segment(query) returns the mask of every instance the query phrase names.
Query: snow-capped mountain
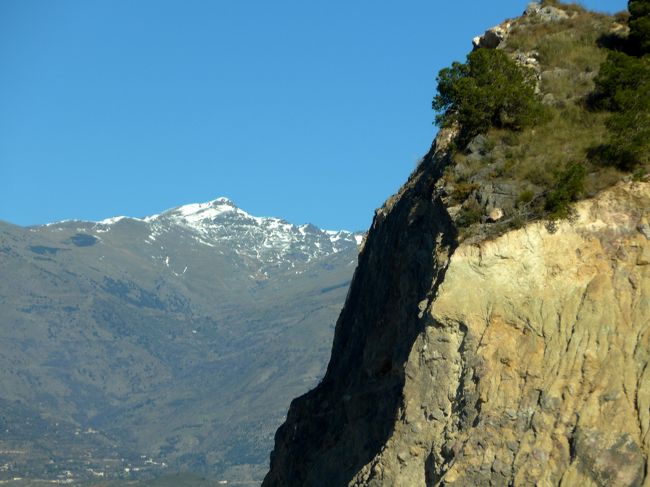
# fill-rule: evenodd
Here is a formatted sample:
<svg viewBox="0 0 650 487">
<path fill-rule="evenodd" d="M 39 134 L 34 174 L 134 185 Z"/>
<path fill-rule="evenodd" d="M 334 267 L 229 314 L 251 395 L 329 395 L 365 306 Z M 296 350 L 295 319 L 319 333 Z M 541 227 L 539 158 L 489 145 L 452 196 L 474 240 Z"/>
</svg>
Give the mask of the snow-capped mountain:
<svg viewBox="0 0 650 487">
<path fill-rule="evenodd" d="M 228 198 L 222 197 L 205 203 L 188 204 L 167 210 L 161 213 L 143 218 L 119 216 L 92 223 L 91 231 L 99 238 L 109 232 L 115 231 L 129 224 L 135 224 L 146 228 L 144 242 L 156 246 L 160 244 L 169 246 L 171 240 L 181 241 L 214 248 L 220 254 L 231 254 L 244 260 L 259 275 L 279 270 L 293 269 L 300 264 L 356 247 L 362 242 L 363 234 L 359 232 L 323 230 L 311 224 L 296 225 L 279 218 L 254 216 L 239 208 Z M 48 225 L 68 224 L 73 222 L 61 222 Z"/>
<path fill-rule="evenodd" d="M 360 234 L 343 231 L 325 231 L 311 225 L 294 225 L 281 219 L 252 216 L 224 197 L 209 202 L 181 206 L 144 218 L 116 217 L 97 222 L 74 220 L 24 228 L 0 222 L 0 315 L 4 319 L 0 332 L 0 423 L 23 425 L 2 442 L 6 450 L 28 449 L 29 454 L 10 457 L 14 476 L 57 474 L 69 470 L 82 479 L 92 469 L 107 468 L 96 459 L 114 458 L 109 475 L 122 475 L 145 456 L 178 469 L 203 468 L 222 478 L 262 478 L 274 434 L 285 415 L 290 399 L 305 392 L 323 375 L 331 347 L 333 329 L 357 263 Z M 54 458 L 60 471 L 52 471 L 44 458 Z M 89 458 L 78 465 L 65 459 Z"/>
</svg>

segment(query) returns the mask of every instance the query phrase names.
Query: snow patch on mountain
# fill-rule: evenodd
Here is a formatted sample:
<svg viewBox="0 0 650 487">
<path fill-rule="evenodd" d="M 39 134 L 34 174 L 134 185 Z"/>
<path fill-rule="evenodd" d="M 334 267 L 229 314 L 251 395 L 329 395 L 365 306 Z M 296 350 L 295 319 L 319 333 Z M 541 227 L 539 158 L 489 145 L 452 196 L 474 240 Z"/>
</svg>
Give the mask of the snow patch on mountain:
<svg viewBox="0 0 650 487">
<path fill-rule="evenodd" d="M 115 216 L 117 217 L 113 217 L 102 220 L 96 223 L 98 223 L 104 225 L 111 225 L 125 219 L 129 219 L 140 220 L 136 218 L 132 218 L 125 216 Z"/>
<path fill-rule="evenodd" d="M 330 255 L 360 244 L 363 235 L 343 230 L 339 231 L 323 230 L 311 224 L 295 225 L 279 218 L 254 216 L 239 208 L 231 200 L 222 197 L 205 203 L 197 203 L 180 206 L 140 219 L 121 216 L 106 219 L 96 223 L 93 228 L 100 233 L 109 231 L 116 225 L 129 220 L 146 223 L 149 227 L 148 242 L 158 241 L 167 237 L 177 239 L 179 230 L 200 245 L 214 247 L 236 256 L 247 264 L 256 267 L 264 274 L 269 269 L 286 267 L 299 262 L 306 263 L 323 256 Z"/>
</svg>

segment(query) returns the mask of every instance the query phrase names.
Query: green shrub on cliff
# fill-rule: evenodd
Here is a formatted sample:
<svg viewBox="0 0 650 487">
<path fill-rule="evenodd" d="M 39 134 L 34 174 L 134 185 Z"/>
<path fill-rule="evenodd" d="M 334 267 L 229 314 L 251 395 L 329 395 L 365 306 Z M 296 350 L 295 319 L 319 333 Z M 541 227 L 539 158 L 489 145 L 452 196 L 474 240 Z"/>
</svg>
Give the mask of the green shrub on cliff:
<svg viewBox="0 0 650 487">
<path fill-rule="evenodd" d="M 450 151 L 450 164 L 444 174 L 441 194 L 451 209 L 462 239 L 490 238 L 539 218 L 557 219 L 570 216 L 572 202 L 589 197 L 622 180 L 647 179 L 650 172 L 650 54 L 640 54 L 644 34 L 634 34 L 629 40 L 622 25 L 640 19 L 650 11 L 639 8 L 642 2 L 647 8 L 650 0 L 637 3 L 632 14 L 622 13 L 614 17 L 555 0 L 545 0 L 542 5 L 560 9 L 568 13 L 565 19 L 549 21 L 534 13 L 510 21 L 507 33 L 497 50 L 477 49 L 469 55 L 465 63 L 456 63 L 440 72 L 433 107 L 437 112 L 436 122 L 440 127 L 458 125 L 461 131 Z M 502 209 L 503 216 L 496 220 L 488 218 L 492 208 Z M 535 71 L 519 66 L 515 59 L 521 59 Z M 641 33 L 640 21 L 634 29 Z"/>
<path fill-rule="evenodd" d="M 605 62 L 601 66 L 600 71 L 595 80 L 597 91 L 596 103 L 598 107 L 613 111 L 623 111 L 629 103 L 629 98 L 632 93 L 643 89 L 649 80 L 650 72 L 650 59 L 644 57 L 640 58 L 628 55 L 622 52 L 612 51 Z"/>
<path fill-rule="evenodd" d="M 490 127 L 505 128 L 519 130 L 536 122 L 543 113 L 543 107 L 535 95 L 533 71 L 520 66 L 502 50 L 488 49 L 478 49 L 468 55 L 466 63 L 454 62 L 451 67 L 441 70 L 437 78 L 438 86 L 438 93 L 431 104 L 437 113 L 436 122 L 441 127 L 459 123 L 461 130 L 459 143 L 463 144 L 477 134 L 486 132 Z"/>
<path fill-rule="evenodd" d="M 598 88 L 609 90 L 602 102 L 612 112 L 606 123 L 609 133 L 606 143 L 596 148 L 591 152 L 600 162 L 612 165 L 624 171 L 630 171 L 640 165 L 650 163 L 650 55 L 640 59 L 620 53 L 612 53 L 608 61 L 604 64 L 597 82 Z"/>
<path fill-rule="evenodd" d="M 630 0 L 628 3 L 628 9 L 630 13 L 629 25 L 630 29 L 629 39 L 634 53 L 641 55 L 650 53 L 650 0 Z"/>
<path fill-rule="evenodd" d="M 570 203 L 577 201 L 584 190 L 585 185 L 586 169 L 583 163 L 573 163 L 556 175 L 554 187 L 547 196 L 545 207 L 550 212 L 550 216 L 554 218 L 564 218 L 568 216 L 570 212 Z"/>
<path fill-rule="evenodd" d="M 596 160 L 616 167 L 622 170 L 629 171 L 642 164 L 650 163 L 650 1 L 645 0 L 629 1 L 630 16 L 629 20 L 630 32 L 626 52 L 613 51 L 609 53 L 607 60 L 601 66 L 599 74 L 595 80 L 596 86 L 596 107 L 612 112 L 606 123 L 610 135 L 605 143 L 591 151 Z"/>
</svg>

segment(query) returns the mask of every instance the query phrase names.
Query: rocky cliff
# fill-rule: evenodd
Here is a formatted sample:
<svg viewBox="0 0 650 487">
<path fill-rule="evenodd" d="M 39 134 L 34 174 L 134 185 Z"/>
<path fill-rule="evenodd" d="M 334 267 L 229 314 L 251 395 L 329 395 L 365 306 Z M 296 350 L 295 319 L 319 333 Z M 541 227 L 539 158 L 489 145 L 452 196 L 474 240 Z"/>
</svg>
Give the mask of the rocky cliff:
<svg viewBox="0 0 650 487">
<path fill-rule="evenodd" d="M 578 204 L 573 218 L 558 223 L 536 222 L 487 242 L 457 245 L 455 229 L 434 184 L 449 160 L 435 146 L 399 193 L 378 210 L 337 326 L 330 365 L 320 386 L 293 402 L 285 424 L 279 429 L 265 486 L 576 485 L 648 485 L 647 461 L 650 450 L 650 373 L 647 368 L 650 356 L 650 183 L 624 182 Z"/>
<path fill-rule="evenodd" d="M 405 366 L 412 352 L 413 345 L 426 328 L 426 303 L 435 297 L 456 242 L 454 226 L 440 198 L 433 194 L 435 181 L 441 177 L 445 161 L 432 151 L 398 194 L 392 198 L 377 212 L 371 230 L 359 257 L 359 264 L 350 287 L 345 306 L 337 323 L 331 359 L 325 376 L 317 388 L 292 403 L 286 422 L 277 433 L 271 468 L 264 485 L 309 485 L 320 486 L 345 485 L 380 452 L 393 435 L 404 401 L 404 391 L 408 381 Z"/>
<path fill-rule="evenodd" d="M 522 63 L 533 59 L 540 75 L 539 96 L 548 100 L 566 91 L 562 104 L 549 103 L 553 122 L 518 133 L 492 129 L 464 148 L 458 146 L 458 126 L 441 130 L 431 150 L 399 192 L 377 211 L 337 326 L 328 371 L 317 388 L 292 402 L 285 424 L 279 429 L 264 486 L 573 486 L 649 486 L 650 420 L 650 183 L 642 170 L 634 177 L 585 161 L 586 149 L 597 141 L 603 118 L 584 107 L 595 73 L 571 59 L 565 62 L 566 83 L 545 83 L 553 63 L 563 62 L 560 52 L 582 52 L 591 65 L 605 56 L 594 40 L 617 28 L 609 17 L 592 14 L 573 6 L 530 6 L 522 17 L 509 21 L 474 41 L 475 48 L 503 48 Z M 548 220 L 540 213 L 530 219 L 527 202 L 538 193 L 541 199 L 554 188 L 522 191 L 543 172 L 550 173 L 572 164 L 584 166 L 591 186 L 563 220 Z M 463 208 L 471 203 L 475 216 L 470 225 L 462 221 Z M 584 122 L 559 125 L 571 113 Z M 492 147 L 482 152 L 474 147 L 479 138 Z M 534 47 L 530 60 L 518 46 Z M 470 177 L 454 174 L 472 169 Z"/>
</svg>

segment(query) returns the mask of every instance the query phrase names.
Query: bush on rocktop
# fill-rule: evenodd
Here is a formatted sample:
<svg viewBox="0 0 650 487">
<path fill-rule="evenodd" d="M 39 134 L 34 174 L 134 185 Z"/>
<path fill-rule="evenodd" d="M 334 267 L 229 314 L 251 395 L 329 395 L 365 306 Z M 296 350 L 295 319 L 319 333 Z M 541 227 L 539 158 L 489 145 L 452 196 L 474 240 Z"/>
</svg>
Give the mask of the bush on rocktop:
<svg viewBox="0 0 650 487">
<path fill-rule="evenodd" d="M 630 0 L 628 3 L 628 9 L 630 13 L 629 25 L 630 31 L 629 37 L 631 48 L 636 55 L 650 54 L 650 0 Z"/>
<path fill-rule="evenodd" d="M 459 144 L 464 145 L 475 135 L 486 132 L 490 127 L 505 128 L 518 130 L 534 124 L 544 113 L 543 107 L 535 95 L 535 82 L 532 70 L 520 66 L 501 49 L 476 49 L 468 55 L 466 63 L 454 62 L 451 67 L 442 69 L 437 77 L 438 91 L 432 103 L 433 109 L 437 111 L 436 124 L 444 128 L 458 122 L 460 127 Z"/>
<path fill-rule="evenodd" d="M 594 99 L 596 107 L 612 112 L 606 123 L 610 135 L 605 143 L 592 149 L 590 154 L 594 160 L 613 166 L 625 171 L 631 171 L 641 165 L 650 163 L 650 0 L 632 0 L 628 3 L 630 12 L 629 22 L 630 32 L 625 51 L 610 51 L 595 80 L 596 90 Z"/>
</svg>

